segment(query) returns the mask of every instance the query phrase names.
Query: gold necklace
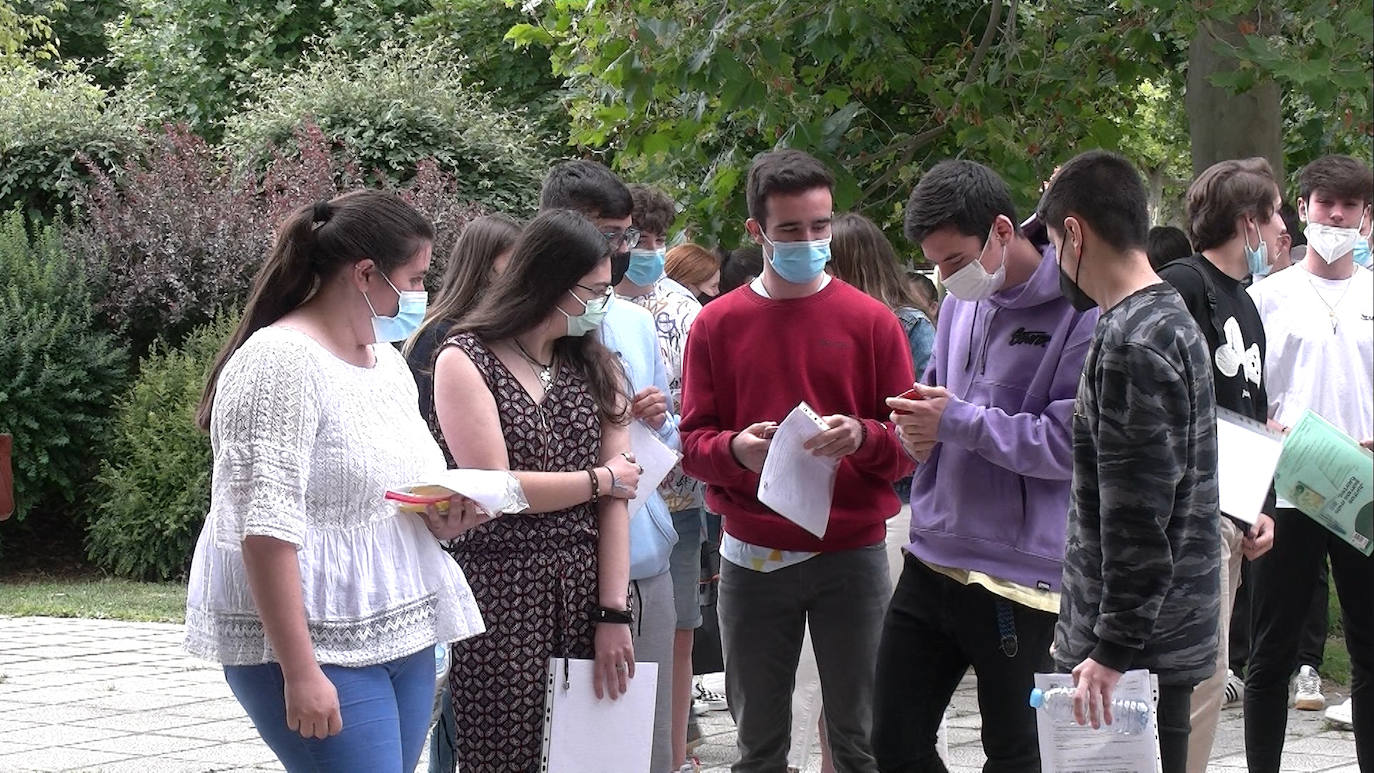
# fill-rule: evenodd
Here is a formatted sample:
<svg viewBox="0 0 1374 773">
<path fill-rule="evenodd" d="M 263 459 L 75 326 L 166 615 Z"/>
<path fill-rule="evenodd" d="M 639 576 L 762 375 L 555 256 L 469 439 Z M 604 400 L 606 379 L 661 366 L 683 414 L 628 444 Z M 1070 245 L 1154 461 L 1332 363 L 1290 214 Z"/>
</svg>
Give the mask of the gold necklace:
<svg viewBox="0 0 1374 773">
<path fill-rule="evenodd" d="M 552 384 L 554 359 L 546 364 L 540 362 L 527 352 L 518 339 L 511 337 L 518 353 L 531 367 L 538 379 L 544 391 L 547 392 Z"/>
<path fill-rule="evenodd" d="M 1345 286 L 1335 304 L 1328 303 L 1309 273 L 1308 281 L 1314 292 L 1322 303 L 1327 307 L 1333 335 L 1337 333 L 1338 321 L 1336 311 L 1351 286 L 1354 275 L 1346 280 Z"/>
</svg>

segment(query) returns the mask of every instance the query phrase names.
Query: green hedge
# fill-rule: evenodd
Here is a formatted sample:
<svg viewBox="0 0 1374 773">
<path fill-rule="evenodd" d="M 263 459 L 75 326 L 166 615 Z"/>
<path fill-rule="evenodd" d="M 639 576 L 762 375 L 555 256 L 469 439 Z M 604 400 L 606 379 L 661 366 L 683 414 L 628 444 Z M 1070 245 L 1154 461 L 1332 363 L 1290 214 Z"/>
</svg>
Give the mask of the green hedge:
<svg viewBox="0 0 1374 773">
<path fill-rule="evenodd" d="M 209 506 L 212 459 L 209 438 L 194 425 L 194 416 L 212 360 L 232 332 L 234 320 L 225 318 L 194 330 L 178 350 L 160 346 L 142 361 L 138 378 L 118 403 L 97 482 L 99 489 L 87 539 L 87 554 L 92 561 L 118 575 L 135 579 L 169 579 L 181 577 L 188 567 L 193 547 Z"/>
<path fill-rule="evenodd" d="M 308 61 L 295 73 L 264 77 L 249 105 L 228 121 L 224 142 L 234 156 L 265 166 L 277 148 L 293 149 L 300 126 L 312 120 L 329 140 L 355 156 L 365 174 L 380 176 L 371 183 L 391 186 L 411 179 L 420 160 L 433 158 L 439 169 L 456 177 L 464 197 L 492 209 L 519 215 L 535 210 L 540 182 L 549 162 L 550 149 L 522 112 L 499 108 L 491 96 L 464 82 L 462 65 L 431 47 L 386 44 L 361 57 L 333 50 Z"/>
<path fill-rule="evenodd" d="M 54 227 L 29 232 L 18 209 L 0 219 L 0 431 L 14 434 L 17 517 L 24 518 L 34 507 L 77 503 L 94 470 L 94 460 L 114 399 L 127 382 L 127 353 L 112 336 L 96 330 L 82 268 L 68 256 Z M 73 518 L 81 515 L 83 508 L 73 508 Z"/>
<path fill-rule="evenodd" d="M 0 211 L 20 206 L 30 218 L 43 219 L 70 203 L 88 176 L 77 154 L 84 154 L 92 163 L 111 169 L 126 155 L 141 146 L 140 121 L 135 100 L 114 101 L 85 75 L 74 71 L 51 72 L 23 65 L 12 68 L 0 68 L 0 179 Z"/>
</svg>

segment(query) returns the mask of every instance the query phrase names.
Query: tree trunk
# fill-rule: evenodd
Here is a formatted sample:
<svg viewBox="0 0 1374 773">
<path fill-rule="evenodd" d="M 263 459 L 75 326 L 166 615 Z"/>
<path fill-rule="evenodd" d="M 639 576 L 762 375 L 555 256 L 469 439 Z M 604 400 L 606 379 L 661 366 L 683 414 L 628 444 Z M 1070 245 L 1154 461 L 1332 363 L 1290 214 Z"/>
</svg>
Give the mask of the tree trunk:
<svg viewBox="0 0 1374 773">
<path fill-rule="evenodd" d="M 1228 22 L 1200 23 L 1190 47 L 1185 106 L 1189 121 L 1194 176 L 1221 160 L 1260 156 L 1269 160 L 1281 189 L 1286 190 L 1279 87 L 1270 79 L 1261 80 L 1246 92 L 1235 94 L 1211 84 L 1210 77 L 1216 73 L 1235 71 L 1237 63 L 1234 58 L 1216 51 L 1218 39 L 1237 46 L 1244 45 L 1243 25 L 1253 29 L 1258 14 L 1252 14 Z"/>
</svg>

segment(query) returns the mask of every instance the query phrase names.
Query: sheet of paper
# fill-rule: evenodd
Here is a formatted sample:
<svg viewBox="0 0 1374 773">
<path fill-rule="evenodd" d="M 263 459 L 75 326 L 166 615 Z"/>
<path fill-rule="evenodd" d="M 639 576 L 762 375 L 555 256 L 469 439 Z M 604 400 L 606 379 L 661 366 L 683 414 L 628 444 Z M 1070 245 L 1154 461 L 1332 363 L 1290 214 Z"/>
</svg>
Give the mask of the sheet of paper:
<svg viewBox="0 0 1374 773">
<path fill-rule="evenodd" d="M 1307 411 L 1285 438 L 1275 477 L 1275 485 L 1278 495 L 1369 557 L 1374 549 L 1374 456 L 1356 441 L 1313 412 Z"/>
<path fill-rule="evenodd" d="M 1161 767 L 1155 711 L 1151 710 L 1147 728 L 1139 734 L 1123 734 L 1106 725 L 1096 730 L 1089 725 L 1080 726 L 1071 719 L 1066 722 L 1055 722 L 1044 709 L 1036 709 L 1037 723 L 1043 773 L 1159 773 Z M 1152 707 L 1157 705 L 1157 695 L 1148 670 L 1133 670 L 1124 673 L 1114 692 L 1114 699 L 1132 699 L 1144 701 Z M 1035 686 L 1044 691 L 1057 687 L 1073 687 L 1073 677 L 1069 674 L 1034 674 Z"/>
<path fill-rule="evenodd" d="M 680 458 L 680 454 L 672 450 L 658 438 L 655 432 L 639 421 L 632 421 L 629 428 L 631 450 L 636 460 L 643 468 L 634 499 L 629 504 L 629 513 L 632 518 L 657 489 L 660 484 L 674 468 Z"/>
<path fill-rule="evenodd" d="M 604 773 L 608 771 L 645 771 L 650 769 L 657 686 L 657 663 L 639 662 L 627 693 L 614 700 L 596 698 L 593 687 L 593 660 L 553 658 L 549 660 L 542 769 L 548 773 Z"/>
<path fill-rule="evenodd" d="M 395 491 L 408 492 L 419 487 L 439 487 L 464 496 L 476 502 L 493 515 L 522 512 L 529 507 L 518 480 L 506 470 L 448 469 L 434 474 L 424 480 L 397 487 Z"/>
<path fill-rule="evenodd" d="M 802 444 L 829 428 L 812 408 L 803 401 L 787 415 L 773 436 L 761 475 L 758 496 L 759 501 L 819 538 L 823 538 L 828 526 L 838 460 L 816 456 Z"/>
<path fill-rule="evenodd" d="M 1218 479 L 1221 511 L 1248 524 L 1256 522 L 1271 485 L 1282 447 L 1282 436 L 1270 430 L 1263 424 L 1233 411 L 1217 408 Z"/>
</svg>

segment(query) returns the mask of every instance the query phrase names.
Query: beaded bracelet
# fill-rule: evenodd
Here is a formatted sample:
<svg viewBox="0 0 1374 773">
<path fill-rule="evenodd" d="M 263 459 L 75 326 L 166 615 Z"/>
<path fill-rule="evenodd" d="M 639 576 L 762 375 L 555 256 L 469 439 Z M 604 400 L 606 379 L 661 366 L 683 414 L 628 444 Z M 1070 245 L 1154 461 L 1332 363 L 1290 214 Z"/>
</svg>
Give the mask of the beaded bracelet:
<svg viewBox="0 0 1374 773">
<path fill-rule="evenodd" d="M 597 501 L 600 497 L 600 490 L 599 479 L 594 468 L 587 468 L 585 471 L 587 472 L 591 485 L 591 497 L 589 501 Z"/>
</svg>

